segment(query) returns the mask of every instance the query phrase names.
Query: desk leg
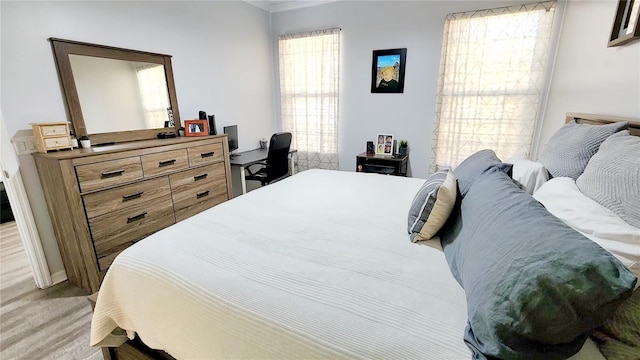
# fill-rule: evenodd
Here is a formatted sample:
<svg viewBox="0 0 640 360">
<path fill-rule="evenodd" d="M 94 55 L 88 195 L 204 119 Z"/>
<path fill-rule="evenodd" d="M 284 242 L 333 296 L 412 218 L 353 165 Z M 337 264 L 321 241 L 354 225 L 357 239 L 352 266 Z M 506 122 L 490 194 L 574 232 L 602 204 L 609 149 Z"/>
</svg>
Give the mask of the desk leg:
<svg viewBox="0 0 640 360">
<path fill-rule="evenodd" d="M 290 160 L 291 171 L 291 175 L 294 175 L 295 173 L 295 167 L 294 154 L 290 154 L 289 156 Z"/>
<path fill-rule="evenodd" d="M 244 166 L 240 166 L 240 172 L 241 182 L 242 194 L 246 194 L 246 183 L 245 174 L 245 170 Z"/>
</svg>

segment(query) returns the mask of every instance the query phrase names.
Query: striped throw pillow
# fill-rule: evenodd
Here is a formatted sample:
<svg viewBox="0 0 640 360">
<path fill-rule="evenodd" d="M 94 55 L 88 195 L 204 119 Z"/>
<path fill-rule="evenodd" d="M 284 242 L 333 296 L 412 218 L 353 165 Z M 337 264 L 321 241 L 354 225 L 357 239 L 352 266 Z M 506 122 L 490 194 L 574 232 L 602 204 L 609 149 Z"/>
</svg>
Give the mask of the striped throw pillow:
<svg viewBox="0 0 640 360">
<path fill-rule="evenodd" d="M 599 150 L 589 161 L 582 175 L 578 177 L 576 184 L 582 193 L 613 212 L 632 226 L 640 228 L 640 137 L 630 135 L 629 131 L 621 131 L 607 138 L 601 145 Z"/>
<path fill-rule="evenodd" d="M 415 196 L 410 207 L 408 217 L 408 230 L 409 236 L 412 242 L 427 240 L 431 239 L 440 230 L 447 220 L 452 211 L 456 200 L 457 186 L 455 176 L 449 169 L 433 173 L 426 181 Z"/>
<path fill-rule="evenodd" d="M 538 161 L 546 167 L 552 177 L 569 177 L 575 180 L 583 173 L 590 159 L 598 150 L 602 142 L 615 133 L 628 128 L 628 122 L 618 122 L 605 125 L 577 124 L 575 120 L 566 124 L 557 131 L 551 138 L 539 156 Z"/>
</svg>

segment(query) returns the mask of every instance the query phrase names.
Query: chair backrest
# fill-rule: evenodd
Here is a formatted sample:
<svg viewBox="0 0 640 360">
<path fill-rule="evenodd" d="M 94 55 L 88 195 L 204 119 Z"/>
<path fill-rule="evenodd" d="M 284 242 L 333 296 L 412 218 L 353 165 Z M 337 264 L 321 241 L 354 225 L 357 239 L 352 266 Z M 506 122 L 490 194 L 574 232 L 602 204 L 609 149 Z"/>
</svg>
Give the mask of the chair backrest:
<svg viewBox="0 0 640 360">
<path fill-rule="evenodd" d="M 290 148 L 292 138 L 292 134 L 288 132 L 274 133 L 271 138 L 267 158 L 267 165 L 266 169 L 267 173 L 267 179 L 272 180 L 277 179 L 288 174 L 288 155 Z"/>
</svg>

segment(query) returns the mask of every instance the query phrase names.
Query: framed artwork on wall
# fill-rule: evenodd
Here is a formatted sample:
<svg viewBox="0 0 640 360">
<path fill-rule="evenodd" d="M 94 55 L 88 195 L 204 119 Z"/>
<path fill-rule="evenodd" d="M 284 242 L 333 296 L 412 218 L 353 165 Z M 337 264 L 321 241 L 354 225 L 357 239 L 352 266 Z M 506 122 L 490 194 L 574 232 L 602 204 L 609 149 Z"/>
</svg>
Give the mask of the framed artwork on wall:
<svg viewBox="0 0 640 360">
<path fill-rule="evenodd" d="M 209 136 L 208 125 L 208 121 L 205 119 L 200 119 L 198 120 L 184 120 L 184 126 L 185 136 Z"/>
<path fill-rule="evenodd" d="M 618 46 L 640 39 L 640 0 L 619 0 L 618 3 L 615 15 L 610 38 L 609 37 L 608 47 Z"/>
<path fill-rule="evenodd" d="M 384 155 L 393 156 L 393 148 L 394 140 L 393 142 L 394 134 L 378 134 L 376 139 L 375 146 L 375 155 Z"/>
<path fill-rule="evenodd" d="M 398 48 L 400 49 L 377 50 L 373 51 L 372 69 L 371 90 L 372 93 L 403 93 L 404 87 L 405 69 L 407 48 Z"/>
</svg>

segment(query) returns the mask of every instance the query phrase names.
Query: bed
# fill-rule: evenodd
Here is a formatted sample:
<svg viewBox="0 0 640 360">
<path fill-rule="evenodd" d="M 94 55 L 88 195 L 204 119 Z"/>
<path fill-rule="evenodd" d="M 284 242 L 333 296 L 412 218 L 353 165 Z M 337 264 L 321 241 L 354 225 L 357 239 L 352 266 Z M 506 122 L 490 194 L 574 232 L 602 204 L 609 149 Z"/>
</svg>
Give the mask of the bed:
<svg viewBox="0 0 640 360">
<path fill-rule="evenodd" d="M 175 359 L 234 358 L 380 358 L 432 359 L 469 359 L 473 353 L 463 340 L 468 321 L 467 298 L 459 280 L 454 276 L 438 239 L 415 243 L 407 235 L 407 211 L 426 180 L 372 174 L 319 170 L 309 170 L 222 204 L 152 235 L 124 251 L 112 264 L 100 288 L 92 322 L 91 345 L 117 347 L 136 336 L 148 347 L 162 350 Z M 574 359 L 603 359 L 602 355 L 589 339 Z M 579 115 L 591 121 L 596 117 Z"/>
</svg>

